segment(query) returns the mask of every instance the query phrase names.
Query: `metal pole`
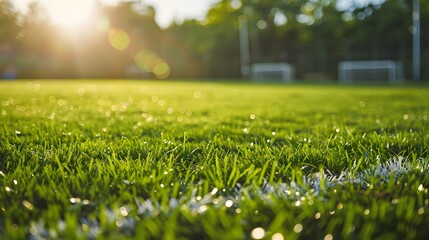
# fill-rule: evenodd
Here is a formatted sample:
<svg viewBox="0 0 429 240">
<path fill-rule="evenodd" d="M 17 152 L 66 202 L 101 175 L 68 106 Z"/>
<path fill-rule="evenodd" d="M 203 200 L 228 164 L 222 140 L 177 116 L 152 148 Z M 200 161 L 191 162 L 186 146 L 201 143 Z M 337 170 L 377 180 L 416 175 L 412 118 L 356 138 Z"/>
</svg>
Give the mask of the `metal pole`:
<svg viewBox="0 0 429 240">
<path fill-rule="evenodd" d="M 248 24 L 247 18 L 244 14 L 239 17 L 239 23 L 240 29 L 239 27 L 240 49 L 241 70 L 242 77 L 245 78 L 249 78 L 250 74 L 250 69 L 249 62 L 250 64 L 249 57 L 249 53 Z"/>
<path fill-rule="evenodd" d="M 413 9 L 412 13 L 413 25 L 412 31 L 413 41 L 413 78 L 416 82 L 420 80 L 420 5 L 419 0 L 413 0 Z"/>
</svg>

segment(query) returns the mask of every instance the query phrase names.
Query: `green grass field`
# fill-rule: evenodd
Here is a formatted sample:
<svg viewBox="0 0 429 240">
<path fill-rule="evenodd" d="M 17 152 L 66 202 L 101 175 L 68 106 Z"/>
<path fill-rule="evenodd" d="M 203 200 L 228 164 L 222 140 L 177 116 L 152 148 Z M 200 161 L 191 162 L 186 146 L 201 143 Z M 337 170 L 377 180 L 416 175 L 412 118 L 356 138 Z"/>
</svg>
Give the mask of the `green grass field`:
<svg viewBox="0 0 429 240">
<path fill-rule="evenodd" d="M 328 86 L 243 84 L 179 82 L 113 81 L 18 81 L 0 83 L 0 239 L 301 239 L 429 239 L 429 120 L 429 88 L 404 86 Z"/>
</svg>

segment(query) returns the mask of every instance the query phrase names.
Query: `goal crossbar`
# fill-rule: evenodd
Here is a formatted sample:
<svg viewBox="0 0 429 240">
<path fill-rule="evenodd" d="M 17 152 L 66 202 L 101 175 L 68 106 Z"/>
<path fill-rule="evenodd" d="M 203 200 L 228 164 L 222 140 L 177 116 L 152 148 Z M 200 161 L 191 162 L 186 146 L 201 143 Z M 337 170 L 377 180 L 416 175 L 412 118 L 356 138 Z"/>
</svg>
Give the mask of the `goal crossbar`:
<svg viewBox="0 0 429 240">
<path fill-rule="evenodd" d="M 285 82 L 290 81 L 292 81 L 293 77 L 293 68 L 290 64 L 284 63 L 256 63 L 251 65 L 251 71 L 252 79 L 256 79 L 257 80 L 266 78 L 266 74 L 267 75 L 271 73 L 280 73 L 281 77 L 281 80 Z"/>
<path fill-rule="evenodd" d="M 364 80 L 362 79 L 358 79 L 354 76 L 353 72 L 360 71 L 366 71 L 368 75 L 378 70 L 387 71 L 388 81 L 392 83 L 400 81 L 402 76 L 401 71 L 399 64 L 394 61 L 390 60 L 369 60 L 365 61 L 343 61 L 338 64 L 338 77 L 340 82 L 346 83 L 351 82 L 357 80 Z"/>
</svg>

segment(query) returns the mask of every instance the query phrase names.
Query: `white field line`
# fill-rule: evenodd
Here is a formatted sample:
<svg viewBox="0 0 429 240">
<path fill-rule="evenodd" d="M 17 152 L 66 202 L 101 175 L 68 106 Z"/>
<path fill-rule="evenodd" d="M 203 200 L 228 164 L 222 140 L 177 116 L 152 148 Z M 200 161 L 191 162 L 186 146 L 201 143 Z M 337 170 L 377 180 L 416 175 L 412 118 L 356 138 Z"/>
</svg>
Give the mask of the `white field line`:
<svg viewBox="0 0 429 240">
<path fill-rule="evenodd" d="M 149 199 L 142 201 L 136 198 L 136 205 L 132 206 L 124 206 L 117 209 L 107 209 L 105 213 L 106 219 L 109 226 L 116 226 L 124 235 L 132 234 L 140 218 L 154 218 L 161 214 L 168 215 L 177 210 L 184 211 L 189 211 L 193 215 L 202 214 L 210 208 L 232 208 L 238 215 L 241 211 L 240 207 L 243 201 L 248 201 L 249 198 L 256 199 L 258 198 L 268 204 L 272 204 L 273 198 L 289 200 L 294 206 L 299 206 L 304 201 L 312 201 L 312 199 L 319 197 L 325 197 L 324 195 L 328 190 L 342 185 L 351 183 L 363 188 L 371 188 L 371 182 L 375 179 L 379 182 L 387 182 L 392 180 L 392 176 L 396 180 L 411 173 L 417 173 L 428 176 L 429 174 L 429 161 L 422 159 L 411 164 L 405 157 L 398 157 L 389 160 L 385 163 L 375 165 L 361 172 L 357 172 L 353 177 L 351 170 L 345 170 L 338 175 L 334 175 L 329 172 L 321 172 L 303 177 L 301 183 L 294 182 L 286 183 L 276 183 L 272 184 L 265 182 L 262 187 L 252 186 L 248 186 L 244 187 L 238 186 L 226 194 L 216 188 L 208 194 L 204 196 L 197 196 L 195 187 L 191 194 L 191 198 L 187 195 L 180 198 L 171 198 L 168 206 L 160 206 L 162 205 Z M 30 232 L 30 239 L 36 239 L 57 238 L 59 234 L 63 233 L 67 227 L 64 221 L 58 223 L 58 231 L 46 229 L 44 223 L 40 221 L 31 223 Z M 77 232 L 78 236 L 93 239 L 97 238 L 101 232 L 101 227 L 98 221 L 82 218 Z M 130 211 L 137 212 L 137 218 L 134 213 L 132 217 L 127 215 Z"/>
</svg>

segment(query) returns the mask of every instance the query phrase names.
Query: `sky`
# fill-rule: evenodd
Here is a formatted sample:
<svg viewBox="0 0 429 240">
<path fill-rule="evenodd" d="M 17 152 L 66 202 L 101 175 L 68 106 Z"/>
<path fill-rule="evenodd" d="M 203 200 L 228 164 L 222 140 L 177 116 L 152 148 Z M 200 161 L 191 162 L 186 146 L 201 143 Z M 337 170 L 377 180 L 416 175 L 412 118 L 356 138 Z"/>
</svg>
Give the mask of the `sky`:
<svg viewBox="0 0 429 240">
<path fill-rule="evenodd" d="M 198 19 L 204 17 L 208 10 L 214 3 L 218 2 L 218 0 L 146 0 L 145 2 L 155 7 L 156 12 L 156 20 L 159 25 L 164 28 L 168 26 L 173 21 L 182 21 L 183 19 L 196 18 Z M 48 14 L 53 18 L 61 19 L 72 15 L 75 11 L 67 11 L 63 9 L 80 8 L 79 13 L 83 14 L 85 11 L 89 11 L 88 7 L 98 0 L 13 0 L 12 2 L 19 10 L 24 12 L 29 3 L 34 2 L 38 2 L 41 6 L 49 9 Z M 107 4 L 116 4 L 119 0 L 100 0 L 100 2 Z M 56 9 L 61 9 L 63 10 L 54 10 Z"/>
</svg>

